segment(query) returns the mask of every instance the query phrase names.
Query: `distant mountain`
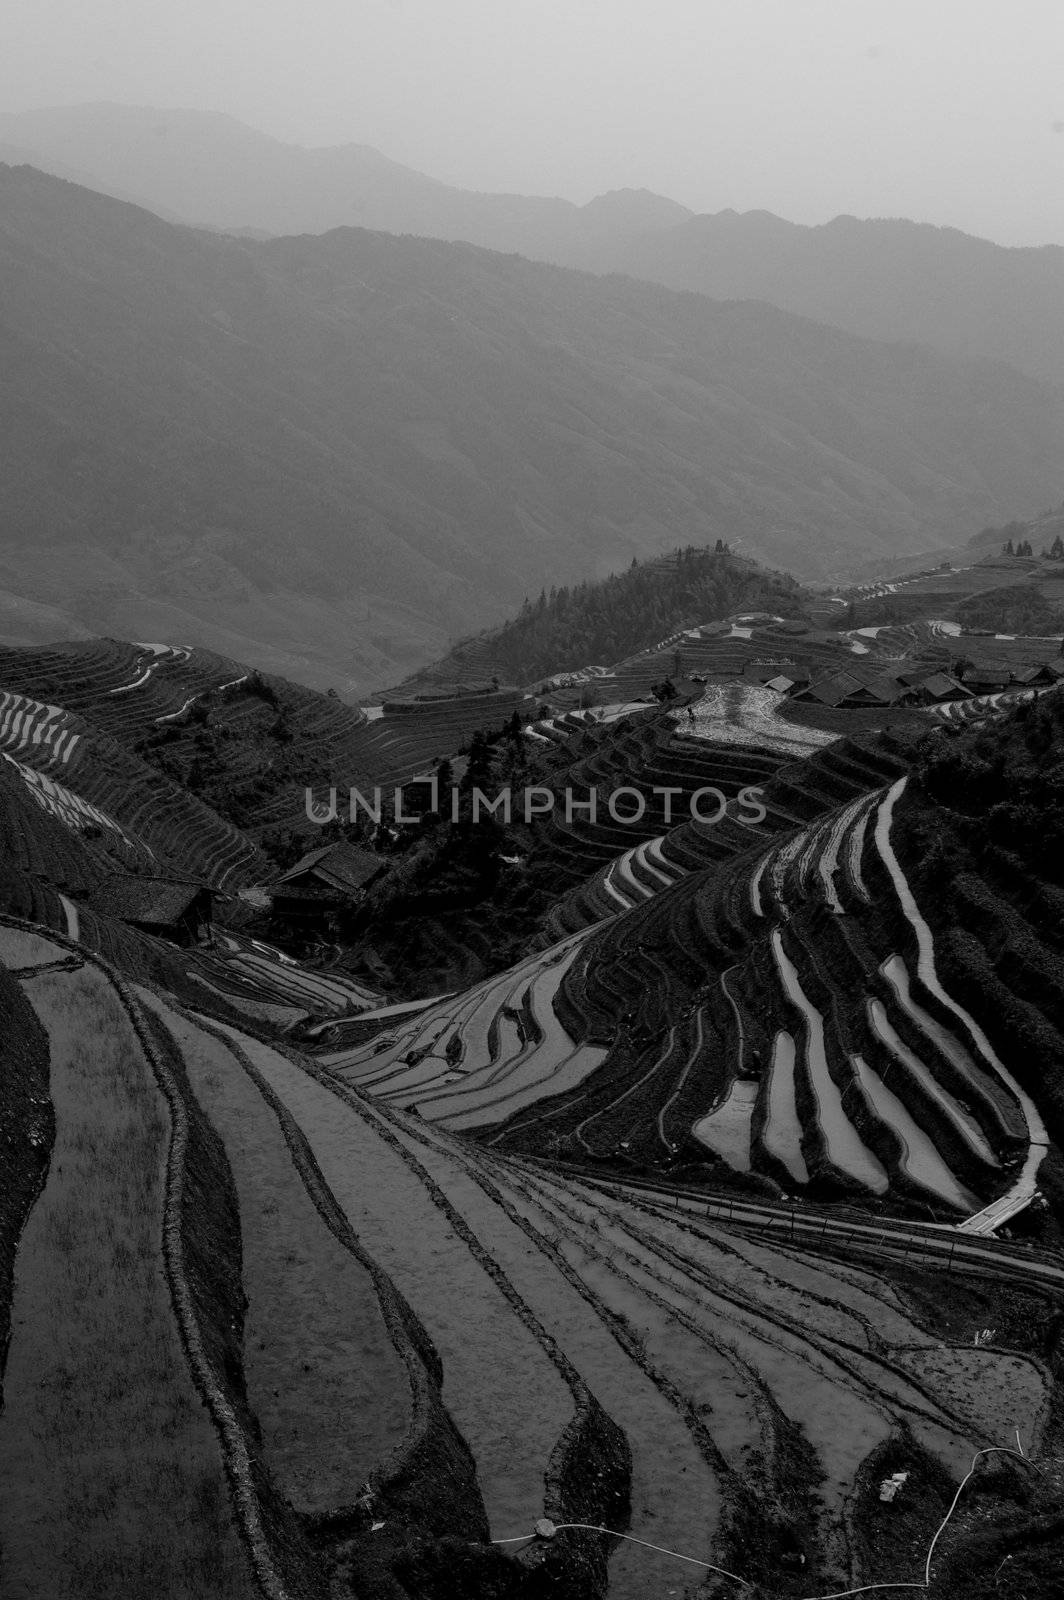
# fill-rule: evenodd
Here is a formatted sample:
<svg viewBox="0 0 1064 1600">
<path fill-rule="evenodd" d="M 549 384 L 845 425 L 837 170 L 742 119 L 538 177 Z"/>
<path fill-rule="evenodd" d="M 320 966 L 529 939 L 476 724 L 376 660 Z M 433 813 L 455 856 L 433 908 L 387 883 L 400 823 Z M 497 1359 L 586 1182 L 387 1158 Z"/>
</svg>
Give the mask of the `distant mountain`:
<svg viewBox="0 0 1064 1600">
<path fill-rule="evenodd" d="M 602 575 L 664 550 L 726 538 L 735 549 L 808 577 L 828 576 L 876 555 L 924 550 L 1059 499 L 1064 420 L 1062 394 L 1008 368 L 952 363 L 924 348 L 877 344 L 753 303 L 724 305 L 621 278 L 599 278 L 463 246 L 352 230 L 257 243 L 171 225 L 144 211 L 23 167 L 0 169 L 0 586 L 16 614 L 25 601 L 65 613 L 80 631 L 199 644 L 291 677 L 359 692 L 399 677 L 548 587 Z"/>
<path fill-rule="evenodd" d="M 692 215 L 684 206 L 644 190 L 625 190 L 598 198 L 583 208 L 563 199 L 477 193 L 453 187 L 392 161 L 368 144 L 311 149 L 283 143 L 222 114 L 102 104 L 0 115 L 0 143 L 18 148 L 36 166 L 120 198 L 133 199 L 173 219 L 235 232 L 319 233 L 345 225 L 471 242 L 490 248 L 560 261 L 602 247 L 604 240 L 680 223 Z"/>
<path fill-rule="evenodd" d="M 1053 244 L 1040 248 L 1006 248 L 955 230 L 894 219 L 861 220 L 847 215 L 815 228 L 796 225 L 768 213 L 725 211 L 715 215 L 689 217 L 674 226 L 590 249 L 581 264 L 600 270 L 621 270 L 671 286 L 722 298 L 754 297 L 877 339 L 923 341 L 951 355 L 1003 360 L 1053 382 L 1064 382 L 1064 249 Z"/>
<path fill-rule="evenodd" d="M 444 184 L 394 162 L 365 144 L 309 150 L 267 137 L 224 115 L 98 104 L 0 116 L 0 144 L 16 147 L 38 167 L 182 220 L 228 230 L 278 234 L 325 231 L 343 225 L 458 240 L 602 273 L 620 272 L 718 298 L 756 298 L 872 338 L 923 342 L 958 358 L 1003 360 L 1050 381 L 1064 382 L 1064 248 L 1005 248 L 951 229 L 898 220 L 863 220 L 843 215 L 822 226 L 798 226 L 762 210 L 701 215 L 646 190 L 620 190 L 579 206 L 560 199 L 474 193 Z"/>
</svg>

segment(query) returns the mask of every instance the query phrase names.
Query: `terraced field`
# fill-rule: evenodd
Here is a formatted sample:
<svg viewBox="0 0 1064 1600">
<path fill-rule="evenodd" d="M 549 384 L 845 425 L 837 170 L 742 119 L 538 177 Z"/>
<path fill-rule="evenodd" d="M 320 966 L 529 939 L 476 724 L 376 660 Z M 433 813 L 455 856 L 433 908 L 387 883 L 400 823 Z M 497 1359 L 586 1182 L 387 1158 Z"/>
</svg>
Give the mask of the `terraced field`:
<svg viewBox="0 0 1064 1600">
<path fill-rule="evenodd" d="M 558 1018 L 555 1001 L 566 972 L 579 955 L 587 934 L 578 934 L 546 952 L 531 957 L 499 979 L 482 984 L 457 1000 L 446 998 L 392 1022 L 375 1039 L 352 1049 L 325 1053 L 319 1059 L 346 1082 L 355 1083 L 392 1104 L 414 1108 L 423 1118 L 460 1131 L 496 1122 L 543 1096 L 580 1083 L 601 1064 L 605 1051 L 594 1047 L 579 1048 Z M 372 1010 L 360 1020 L 373 1022 Z"/>
<path fill-rule="evenodd" d="M 764 653 L 777 625 L 747 619 L 662 640 L 618 674 L 552 689 L 553 713 L 504 745 L 560 796 L 627 790 L 622 816 L 563 803 L 520 830 L 498 903 L 533 933 L 506 970 L 432 997 L 386 996 L 338 964 L 309 966 L 261 937 L 247 896 L 210 946 L 182 950 L 93 914 L 93 893 L 110 872 L 176 866 L 230 891 L 252 883 L 263 864 L 247 837 L 117 742 L 174 723 L 158 750 L 206 750 L 205 726 L 251 783 L 293 720 L 308 761 L 375 749 L 382 773 L 426 760 L 421 735 L 457 748 L 469 711 L 435 722 L 419 708 L 373 719 L 308 691 L 306 708 L 200 651 L 99 641 L 51 650 L 34 686 L 8 651 L 0 673 L 0 1201 L 0 1592 L 34 1600 L 63 1595 L 265 1596 L 267 1600 L 589 1600 L 746 1594 L 793 1600 L 901 1586 L 951 1600 L 1020 1600 L 1031 1549 L 1055 1551 L 1064 1478 L 1055 1307 L 1064 1273 L 1058 1242 L 1064 1207 L 1064 1011 L 1057 694 L 965 703 L 971 729 L 941 710 L 916 714 L 924 739 L 793 721 L 758 683 L 713 681 L 690 707 L 633 706 L 631 689 L 679 651 L 696 666 Z M 952 650 L 944 625 L 916 624 L 809 644 L 826 658 L 865 643 L 870 658 Z M 611 696 L 598 707 L 563 704 L 592 684 Z"/>
<path fill-rule="evenodd" d="M 125 1319 L 139 1362 L 156 1362 L 155 1393 L 175 1410 L 164 1428 L 169 1476 L 161 1503 L 143 1451 L 127 1452 L 110 1492 L 121 1505 L 153 1507 L 152 1574 L 116 1542 L 131 1523 L 92 1523 L 93 1537 L 75 1552 L 53 1547 L 49 1571 L 33 1570 L 21 1534 L 4 1551 L 27 1595 L 56 1593 L 54 1572 L 108 1570 L 110 1594 L 135 1594 L 148 1576 L 165 1592 L 301 1594 L 384 1570 L 435 1528 L 451 1532 L 448 1579 L 411 1592 L 445 1595 L 457 1569 L 497 1583 L 545 1562 L 568 1594 L 598 1591 L 633 1600 L 681 1586 L 693 1560 L 792 1595 L 873 1578 L 855 1530 L 878 1521 L 878 1476 L 901 1459 L 923 1487 L 906 1532 L 926 1544 L 944 1513 L 944 1486 L 959 1481 L 985 1440 L 1006 1443 L 1013 1428 L 1036 1450 L 1046 1421 L 1046 1372 L 1035 1360 L 996 1347 L 941 1343 L 877 1275 L 738 1234 L 724 1224 L 472 1145 L 391 1103 L 368 1098 L 336 1068 L 310 1062 L 70 959 L 70 948 L 6 927 L 0 941 L 52 1043 L 57 1160 L 26 1229 L 13 1291 L 13 1339 L 0 1424 L 21 1488 L 0 1498 L 0 1519 L 33 1532 L 25 1497 L 44 1480 L 73 1517 L 90 1518 L 101 1458 L 88 1452 L 48 1467 L 37 1334 L 57 1296 L 77 1294 L 36 1264 L 60 1237 L 71 1274 L 100 1251 L 132 1249 L 149 1278 L 126 1280 L 139 1309 Z M 104 1321 L 106 1352 L 69 1316 L 66 1392 L 90 1406 L 113 1371 L 140 1405 L 132 1351 L 114 1334 L 123 1306 L 91 1300 L 84 1315 Z M 212 1251 L 224 1248 L 232 1265 L 216 1279 L 193 1226 L 206 1171 L 214 1172 Z M 69 1022 L 89 1009 L 107 1012 L 111 1055 L 93 1069 Z M 626 1530 L 625 1542 L 577 1530 L 527 1545 L 533 1522 L 541 1516 Z M 225 1365 L 209 1318 L 219 1316 L 237 1281 L 247 1297 Z M 186 1456 L 217 1483 L 210 1499 L 186 1508 L 179 1469 Z M 214 1571 L 193 1580 L 186 1547 L 202 1538 L 210 1515 Z M 136 1168 L 151 1176 L 150 1200 L 124 1182 L 133 1140 L 153 1141 Z M 240 1235 L 216 1231 L 228 1208 L 240 1211 Z M 99 1095 L 100 1070 L 122 1113 Z M 108 1430 L 125 1426 L 121 1410 L 106 1410 Z M 169 1240 L 162 1270 L 154 1264 L 159 1237 Z M 888 1576 L 908 1575 L 899 1549 Z M 187 1407 L 198 1383 L 209 1405 Z M 157 1332 L 143 1343 L 148 1307 Z"/>
<path fill-rule="evenodd" d="M 213 950 L 199 950 L 186 961 L 189 980 L 203 988 L 202 1001 L 207 1004 L 207 993 L 224 1000 L 232 1010 L 243 1014 L 250 1020 L 287 1031 L 302 1024 L 336 1020 L 365 1012 L 382 1003 L 381 995 L 338 971 L 311 969 L 260 940 L 229 932 L 220 934 Z"/>
<path fill-rule="evenodd" d="M 906 780 L 862 796 L 775 844 L 631 893 L 634 907 L 556 947 L 477 991 L 430 1007 L 376 1039 L 325 1059 L 331 1069 L 390 1101 L 507 1149 L 568 1155 L 663 1171 L 692 1162 L 755 1177 L 767 1190 L 882 1199 L 978 1230 L 1000 1226 L 1030 1202 L 1048 1139 L 1042 1118 L 969 1011 L 951 997 L 936 974 L 934 942 L 891 844 L 891 817 Z M 555 1018 L 530 1047 L 520 1025 L 523 995 L 552 997 Z"/>
<path fill-rule="evenodd" d="M 476 730 L 499 731 L 522 699 L 515 692 L 464 696 L 439 702 L 414 703 L 370 717 L 359 707 L 283 679 L 249 671 L 236 662 L 199 647 L 96 639 L 46 647 L 0 649 L 0 750 L 32 747 L 31 763 L 57 746 L 61 758 L 80 737 L 106 735 L 127 754 L 132 750 L 185 784 L 194 770 L 208 800 L 257 839 L 277 828 L 307 829 L 304 788 L 336 785 L 344 793 L 352 785 L 368 793 L 377 783 L 387 789 L 421 775 L 434 761 L 454 755 Z M 35 731 L 28 742 L 22 737 L 28 724 L 18 707 L 31 697 L 37 702 Z M 107 810 L 100 794 L 84 796 Z M 100 764 L 99 751 L 88 765 Z"/>
<path fill-rule="evenodd" d="M 71 698 L 61 704 L 47 703 L 9 688 L 0 695 L 0 751 L 5 769 L 17 775 L 37 805 L 67 828 L 90 838 L 97 853 L 126 869 L 173 870 L 219 887 L 233 888 L 261 876 L 266 863 L 251 842 L 180 786 L 167 780 L 81 714 L 77 707 L 87 700 L 95 718 L 95 700 L 111 693 L 110 680 L 122 676 L 130 646 L 108 652 L 86 646 L 69 648 L 76 665 L 60 650 L 44 653 L 45 662 L 58 661 L 62 666 L 44 674 L 49 687 Z M 0 650 L 0 673 L 11 674 L 7 681 L 33 681 L 41 652 Z M 96 674 L 91 693 L 77 675 L 82 666 Z"/>
<path fill-rule="evenodd" d="M 623 786 L 641 794 L 646 809 L 640 819 L 617 824 L 608 817 L 592 823 L 575 811 L 572 823 L 557 806 L 539 850 L 551 853 L 551 883 L 558 900 L 543 923 L 546 937 L 559 937 L 638 904 L 687 873 L 729 859 L 858 793 L 866 793 L 904 768 L 891 745 L 880 738 L 848 739 L 774 722 L 766 745 L 758 716 L 744 726 L 740 709 L 748 695 L 773 692 L 725 688 L 722 715 L 708 714 L 693 734 L 685 713 L 675 713 L 628 734 L 616 735 L 592 760 L 575 764 L 565 776 L 580 798 L 585 784 L 598 783 L 601 793 Z M 723 815 L 718 794 L 728 801 Z M 788 730 L 776 739 L 777 725 Z"/>
<path fill-rule="evenodd" d="M 47 944 L 32 954 L 5 930 L 0 943 L 5 961 L 29 969 L 22 983 L 49 1039 L 56 1140 L 48 1180 L 23 1232 L 15 1276 L 0 1439 L 3 1587 L 19 1595 L 186 1593 L 250 1597 L 258 1592 L 231 1510 L 226 1456 L 199 1396 L 209 1396 L 220 1410 L 227 1404 L 202 1344 L 205 1332 L 186 1299 L 181 1321 L 167 1274 L 181 1271 L 178 1242 L 165 1262 L 159 1254 L 171 1185 L 168 1158 L 176 1136 L 174 1114 L 117 992 L 98 970 L 49 971 L 67 952 Z M 201 1358 L 198 1368 L 187 1361 L 182 1339 L 190 1339 Z"/>
</svg>

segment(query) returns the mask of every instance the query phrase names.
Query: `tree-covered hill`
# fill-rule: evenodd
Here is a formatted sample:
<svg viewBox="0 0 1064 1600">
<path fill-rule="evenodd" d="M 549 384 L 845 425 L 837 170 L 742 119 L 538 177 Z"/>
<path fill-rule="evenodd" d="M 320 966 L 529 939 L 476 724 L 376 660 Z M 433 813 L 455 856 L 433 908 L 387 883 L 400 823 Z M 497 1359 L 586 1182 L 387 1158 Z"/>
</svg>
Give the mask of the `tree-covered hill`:
<svg viewBox="0 0 1064 1600">
<path fill-rule="evenodd" d="M 955 617 L 965 628 L 987 629 L 1015 634 L 1058 634 L 1064 626 L 1064 611 L 1045 596 L 1034 583 L 1023 583 L 990 590 L 970 597 L 956 607 Z"/>
<path fill-rule="evenodd" d="M 500 627 L 461 642 L 439 662 L 416 677 L 423 681 L 460 681 L 472 675 L 491 673 L 519 683 L 595 664 L 610 665 L 683 628 L 720 619 L 734 612 L 766 612 L 787 618 L 800 616 L 805 592 L 794 579 L 732 554 L 721 542 L 720 548 L 687 547 L 657 560 L 633 563 L 624 571 L 601 580 L 543 590 L 535 600 L 526 599 L 518 614 Z"/>
</svg>

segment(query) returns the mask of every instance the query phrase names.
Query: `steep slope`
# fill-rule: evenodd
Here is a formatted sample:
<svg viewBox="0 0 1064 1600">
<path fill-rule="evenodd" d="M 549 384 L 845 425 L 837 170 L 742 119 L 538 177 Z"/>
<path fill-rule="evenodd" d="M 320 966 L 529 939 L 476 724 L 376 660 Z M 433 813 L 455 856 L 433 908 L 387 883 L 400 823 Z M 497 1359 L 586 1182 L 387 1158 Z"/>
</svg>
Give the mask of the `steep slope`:
<svg viewBox="0 0 1064 1600">
<path fill-rule="evenodd" d="M 348 225 L 455 240 L 603 273 L 618 272 L 719 298 L 757 298 L 871 338 L 926 342 L 951 356 L 1003 360 L 1043 379 L 1064 382 L 1064 251 L 1057 245 L 1012 249 L 951 229 L 897 219 L 842 216 L 818 226 L 796 225 L 765 211 L 696 214 L 648 191 L 619 190 L 579 207 L 561 199 L 475 193 L 448 186 L 360 145 L 311 150 L 278 142 L 223 115 L 97 104 L 0 116 L 0 140 L 13 148 L 2 160 L 22 160 L 189 223 L 276 233 L 321 232 Z"/>
<path fill-rule="evenodd" d="M 624 271 L 671 286 L 723 298 L 751 296 L 877 339 L 923 341 L 952 356 L 1001 360 L 1055 383 L 1064 382 L 1064 250 L 1058 245 L 1009 249 L 959 231 L 897 219 L 861 219 L 845 215 L 818 226 L 796 225 L 767 212 L 723 212 L 686 218 L 673 227 L 591 247 L 583 263 L 604 271 Z"/>
<path fill-rule="evenodd" d="M 909 753 L 913 775 L 893 778 L 881 753 L 836 745 L 770 779 L 763 794 L 775 835 L 693 862 L 680 828 L 625 863 L 628 909 L 575 934 L 493 985 L 444 1003 L 393 1034 L 387 1055 L 355 1048 L 332 1059 L 377 1092 L 453 1129 L 475 1129 L 495 1146 L 643 1173 L 692 1173 L 778 1197 L 780 1188 L 945 1216 L 975 1234 L 993 1231 L 1036 1204 L 1024 1225 L 1056 1241 L 1064 1208 L 1063 969 L 1060 944 L 1061 731 L 1064 697 L 1051 691 L 953 739 L 938 732 Z M 527 988 L 536 1027 L 511 1036 L 503 1022 L 509 992 Z M 836 810 L 824 811 L 823 794 L 835 792 Z"/>
<path fill-rule="evenodd" d="M 458 246 L 351 231 L 255 244 L 172 227 L 149 214 L 24 168 L 0 169 L 4 452 L 0 586 L 104 633 L 182 640 L 312 682 L 368 687 L 441 652 L 445 638 L 515 606 L 543 585 L 615 570 L 633 557 L 718 537 L 808 575 L 874 552 L 916 548 L 1056 497 L 1064 409 L 1060 396 L 1010 370 L 953 365 L 922 349 L 868 343 L 758 305 L 721 305 L 620 279 L 602 280 Z"/>
</svg>

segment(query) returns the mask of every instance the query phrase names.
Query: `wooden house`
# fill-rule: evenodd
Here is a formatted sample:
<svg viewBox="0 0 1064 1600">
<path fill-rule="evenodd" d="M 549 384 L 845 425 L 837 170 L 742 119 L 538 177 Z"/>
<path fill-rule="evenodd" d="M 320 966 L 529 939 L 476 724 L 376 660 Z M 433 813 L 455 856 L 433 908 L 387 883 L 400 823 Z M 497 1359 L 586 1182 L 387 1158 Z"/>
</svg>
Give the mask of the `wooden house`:
<svg viewBox="0 0 1064 1600">
<path fill-rule="evenodd" d="M 971 691 L 955 677 L 945 672 L 927 674 L 910 685 L 922 704 L 935 704 L 970 698 Z"/>
<path fill-rule="evenodd" d="M 117 875 L 108 878 L 89 895 L 90 909 L 96 913 L 125 923 L 142 931 L 181 945 L 192 945 L 210 933 L 212 916 L 212 891 L 204 884 L 153 877 Z"/>
<path fill-rule="evenodd" d="M 817 703 L 831 708 L 841 706 L 847 698 L 863 687 L 860 680 L 848 673 L 841 672 L 826 676 L 799 689 L 792 697 L 795 701 Z"/>
<path fill-rule="evenodd" d="M 916 704 L 919 699 L 914 689 L 890 674 L 882 674 L 859 687 L 847 696 L 843 704 L 847 708 L 873 707 L 878 708 L 900 707 Z"/>
<path fill-rule="evenodd" d="M 1010 670 L 1007 666 L 986 666 L 969 668 L 962 675 L 962 683 L 973 695 L 985 695 L 998 693 L 1009 687 L 1013 677 Z"/>
<path fill-rule="evenodd" d="M 271 885 L 272 916 L 298 932 L 317 933 L 325 931 L 334 915 L 357 904 L 388 868 L 387 859 L 373 852 L 344 841 L 311 850 Z"/>
</svg>

